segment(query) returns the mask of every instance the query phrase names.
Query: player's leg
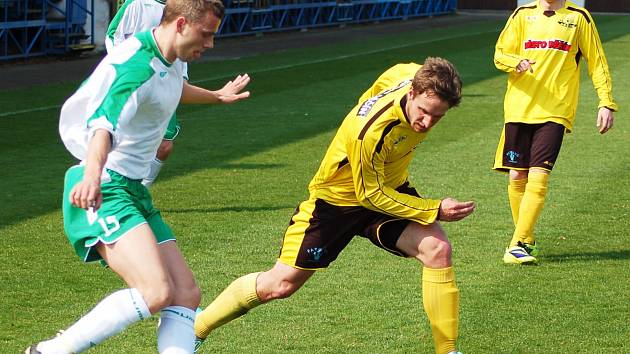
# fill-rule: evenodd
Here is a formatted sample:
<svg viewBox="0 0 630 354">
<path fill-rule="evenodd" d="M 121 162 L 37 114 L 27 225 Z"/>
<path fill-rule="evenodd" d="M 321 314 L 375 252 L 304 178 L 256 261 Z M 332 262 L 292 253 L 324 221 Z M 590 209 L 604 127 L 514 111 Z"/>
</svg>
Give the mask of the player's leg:
<svg viewBox="0 0 630 354">
<path fill-rule="evenodd" d="M 158 353 L 191 353 L 194 349 L 195 334 L 193 329 L 195 316 L 195 311 L 199 304 L 201 296 L 200 290 L 197 286 L 193 275 L 177 246 L 176 242 L 172 241 L 167 241 L 158 245 L 162 258 L 167 268 L 173 283 L 173 293 L 172 300 L 168 306 L 164 307 L 161 311 L 158 329 Z"/>
<path fill-rule="evenodd" d="M 39 344 L 37 349 L 44 353 L 79 353 L 122 331 L 130 324 L 146 318 L 171 303 L 173 291 L 173 284 L 158 251 L 154 235 L 147 224 L 142 224 L 127 232 L 114 243 L 110 244 L 99 243 L 95 246 L 102 257 L 115 272 L 126 282 L 129 288 L 112 293 L 95 306 L 91 311 L 57 337 L 51 340 Z"/>
<path fill-rule="evenodd" d="M 348 216 L 348 212 L 365 209 L 349 207 L 337 207 L 320 200 L 309 200 L 300 204 L 292 218 L 283 240 L 280 256 L 273 268 L 266 272 L 248 274 L 234 281 L 203 311 L 196 317 L 195 330 L 199 345 L 207 337 L 212 330 L 246 313 L 253 308 L 263 303 L 291 296 L 314 274 L 315 270 L 327 267 L 338 255 L 349 242 L 356 232 L 354 224 L 358 218 Z M 320 217 L 326 215 L 326 220 Z"/>
<path fill-rule="evenodd" d="M 143 179 L 142 184 L 148 187 L 152 185 L 157 178 L 165 162 L 172 153 L 175 139 L 178 135 L 181 129 L 175 113 L 170 120 L 165 134 L 156 154 L 156 157 L 151 161 L 148 175 Z"/>
<path fill-rule="evenodd" d="M 530 156 L 530 166 L 527 185 L 520 207 L 519 218 L 513 237 L 512 242 L 520 242 L 524 247 L 533 256 L 537 255 L 532 252 L 537 252 L 536 242 L 533 231 L 544 205 L 545 200 L 548 187 L 548 179 L 559 154 L 565 130 L 564 126 L 552 122 L 548 122 L 537 127 L 533 133 Z"/>
<path fill-rule="evenodd" d="M 431 324 L 436 354 L 444 354 L 454 352 L 458 333 L 459 311 L 459 291 L 456 285 L 451 260 L 451 245 L 446 235 L 438 223 L 425 225 L 409 222 L 396 242 L 396 248 L 409 257 L 414 257 L 423 263 L 422 286 L 424 308 Z M 393 232 L 383 229 L 383 233 Z"/>
<path fill-rule="evenodd" d="M 298 290 L 310 277 L 315 271 L 292 268 L 284 264 L 277 262 L 272 269 L 265 272 L 248 274 L 233 281 L 221 294 L 215 298 L 211 304 L 198 314 L 195 324 L 195 331 L 197 338 L 204 340 L 211 331 L 245 314 L 250 310 L 259 305 L 275 299 L 285 298 L 290 296 Z"/>
<path fill-rule="evenodd" d="M 519 224 L 523 199 L 528 181 L 528 174 L 530 163 L 530 154 L 532 139 L 536 125 L 520 123 L 505 123 L 495 157 L 494 169 L 503 172 L 509 172 L 508 196 L 511 212 L 516 230 Z M 521 241 L 517 234 L 513 232 L 513 236 L 504 254 L 503 259 L 504 263 L 523 264 L 536 263 L 536 259 L 525 250 Z"/>
</svg>

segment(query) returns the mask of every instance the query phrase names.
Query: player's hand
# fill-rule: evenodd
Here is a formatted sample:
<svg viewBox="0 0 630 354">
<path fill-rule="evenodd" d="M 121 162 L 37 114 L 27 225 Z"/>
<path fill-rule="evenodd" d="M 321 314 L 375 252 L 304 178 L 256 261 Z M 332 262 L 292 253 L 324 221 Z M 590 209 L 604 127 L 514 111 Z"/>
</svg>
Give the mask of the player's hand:
<svg viewBox="0 0 630 354">
<path fill-rule="evenodd" d="M 604 134 L 613 127 L 614 120 L 613 111 L 605 107 L 601 107 L 598 112 L 596 124 L 600 134 Z"/>
<path fill-rule="evenodd" d="M 241 92 L 247 85 L 251 81 L 247 73 L 242 75 L 238 75 L 235 79 L 230 81 L 220 89 L 216 91 L 217 96 L 221 103 L 227 104 L 235 102 L 249 97 L 250 95 L 249 91 Z"/>
<path fill-rule="evenodd" d="M 74 186 L 71 191 L 69 197 L 69 201 L 75 206 L 87 210 L 91 208 L 94 212 L 99 209 L 103 200 L 101 192 L 100 178 L 95 180 L 87 180 L 85 179 Z"/>
<path fill-rule="evenodd" d="M 532 65 L 536 63 L 534 60 L 524 59 L 525 60 L 521 60 L 521 61 L 516 68 L 516 72 L 518 73 L 522 73 L 529 70 L 532 74 L 534 71 Z"/>
<path fill-rule="evenodd" d="M 472 201 L 460 202 L 452 198 L 446 198 L 442 200 L 439 210 L 438 220 L 445 221 L 457 221 L 462 219 L 473 213 L 476 204 Z"/>
</svg>

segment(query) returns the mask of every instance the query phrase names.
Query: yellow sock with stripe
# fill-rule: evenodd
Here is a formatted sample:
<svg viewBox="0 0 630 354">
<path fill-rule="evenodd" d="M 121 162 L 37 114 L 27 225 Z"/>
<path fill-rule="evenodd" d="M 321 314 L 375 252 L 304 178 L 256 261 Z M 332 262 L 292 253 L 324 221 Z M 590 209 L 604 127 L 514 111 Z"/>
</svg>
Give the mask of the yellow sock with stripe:
<svg viewBox="0 0 630 354">
<path fill-rule="evenodd" d="M 431 324 L 436 354 L 445 354 L 455 350 L 455 344 L 458 334 L 459 310 L 459 289 L 456 287 L 453 267 L 438 269 L 423 267 L 422 283 L 423 305 Z"/>
<path fill-rule="evenodd" d="M 530 172 L 527 184 L 520 207 L 518 221 L 511 241 L 510 246 L 516 246 L 519 241 L 526 243 L 533 244 L 535 240 L 533 233 L 534 227 L 543 208 L 546 194 L 549 175 L 547 172 Z"/>
<path fill-rule="evenodd" d="M 515 180 L 510 178 L 509 182 L 508 189 L 508 194 L 510 206 L 514 224 L 516 226 L 518 223 L 518 218 L 520 207 L 522 200 L 526 187 L 528 180 L 527 178 Z"/>
<path fill-rule="evenodd" d="M 213 302 L 200 313 L 196 317 L 194 326 L 195 330 L 195 334 L 197 338 L 205 339 L 211 331 L 243 315 L 255 307 L 261 304 L 256 291 L 256 282 L 257 278 L 260 273 L 252 273 L 241 277 L 232 282 Z"/>
</svg>

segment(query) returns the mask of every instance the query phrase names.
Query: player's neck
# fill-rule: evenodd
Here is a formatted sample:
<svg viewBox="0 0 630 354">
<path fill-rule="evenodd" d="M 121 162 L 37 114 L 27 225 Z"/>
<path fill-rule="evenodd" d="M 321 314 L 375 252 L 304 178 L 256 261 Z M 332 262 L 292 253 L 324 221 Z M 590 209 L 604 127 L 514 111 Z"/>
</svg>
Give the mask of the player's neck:
<svg viewBox="0 0 630 354">
<path fill-rule="evenodd" d="M 555 11 L 564 7 L 566 1 L 564 0 L 540 0 L 540 4 L 543 11 Z"/>
<path fill-rule="evenodd" d="M 167 27 L 161 25 L 153 29 L 153 35 L 159 50 L 162 55 L 168 62 L 173 63 L 177 58 L 175 50 L 172 44 L 175 38 L 168 29 Z"/>
</svg>

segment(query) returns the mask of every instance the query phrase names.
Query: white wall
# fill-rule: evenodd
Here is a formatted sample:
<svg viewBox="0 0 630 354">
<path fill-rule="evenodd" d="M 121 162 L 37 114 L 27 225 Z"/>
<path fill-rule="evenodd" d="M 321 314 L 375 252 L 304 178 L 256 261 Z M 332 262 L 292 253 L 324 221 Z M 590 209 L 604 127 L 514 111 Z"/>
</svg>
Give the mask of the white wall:
<svg viewBox="0 0 630 354">
<path fill-rule="evenodd" d="M 585 0 L 571 0 L 573 3 L 581 7 L 584 7 Z M 524 5 L 533 1 L 534 0 L 518 0 L 518 1 L 517 5 L 520 6 Z"/>
</svg>

